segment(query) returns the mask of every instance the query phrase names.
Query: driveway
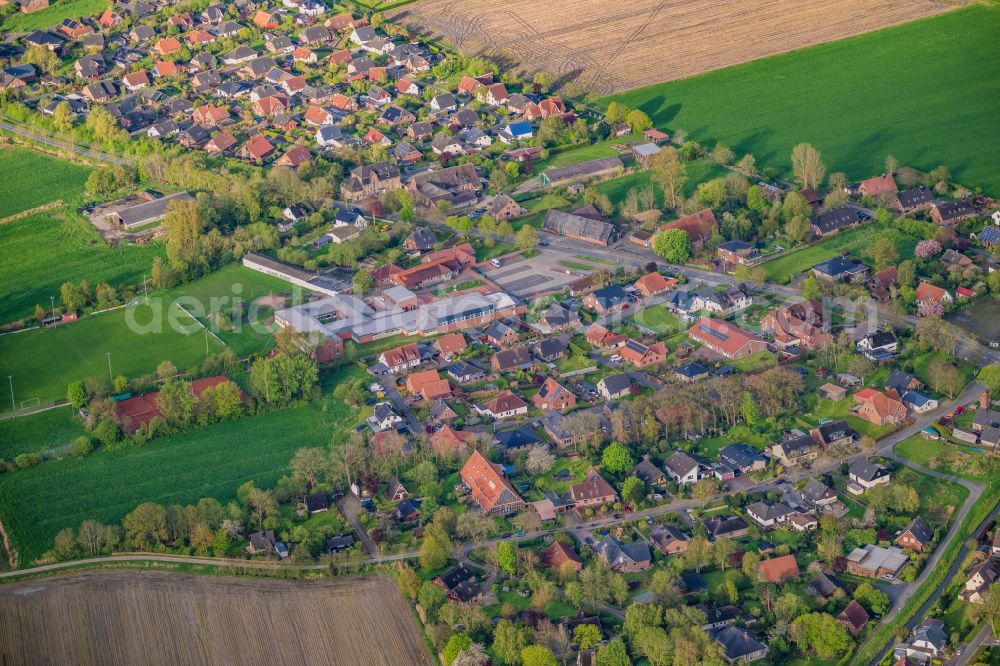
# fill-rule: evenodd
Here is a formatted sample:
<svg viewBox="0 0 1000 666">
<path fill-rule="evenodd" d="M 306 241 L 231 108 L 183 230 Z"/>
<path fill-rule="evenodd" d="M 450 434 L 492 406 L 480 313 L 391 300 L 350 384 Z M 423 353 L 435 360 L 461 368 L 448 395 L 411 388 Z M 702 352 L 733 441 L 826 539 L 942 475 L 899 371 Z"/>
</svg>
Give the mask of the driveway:
<svg viewBox="0 0 1000 666">
<path fill-rule="evenodd" d="M 360 513 L 363 509 L 357 497 L 350 493 L 346 493 L 342 499 L 336 502 L 339 511 L 351 526 L 357 538 L 364 546 L 370 558 L 376 558 L 378 555 L 378 550 L 376 546 L 369 537 L 366 530 L 359 520 Z"/>
</svg>

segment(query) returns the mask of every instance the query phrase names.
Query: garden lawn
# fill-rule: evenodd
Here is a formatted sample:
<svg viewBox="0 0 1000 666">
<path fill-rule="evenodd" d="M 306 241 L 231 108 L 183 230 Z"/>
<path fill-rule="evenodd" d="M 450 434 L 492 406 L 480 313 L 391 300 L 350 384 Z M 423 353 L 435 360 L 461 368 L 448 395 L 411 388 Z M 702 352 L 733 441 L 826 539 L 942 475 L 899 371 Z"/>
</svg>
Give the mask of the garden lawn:
<svg viewBox="0 0 1000 666">
<path fill-rule="evenodd" d="M 630 190 L 652 187 L 654 194 L 656 207 L 663 207 L 663 195 L 662 188 L 654 181 L 652 169 L 634 172 L 620 177 L 600 182 L 593 186 L 597 192 L 607 195 L 613 204 L 620 206 L 625 200 Z M 698 184 L 714 178 L 725 176 L 728 172 L 725 167 L 713 161 L 706 159 L 701 159 L 686 163 L 687 171 L 684 189 L 685 195 L 691 195 L 696 189 Z"/>
<path fill-rule="evenodd" d="M 90 168 L 23 148 L 7 148 L 0 151 L 0 171 L 4 176 L 0 181 L 0 218 L 31 209 L 58 200 L 70 201 L 83 194 L 86 181 L 91 172 Z"/>
<path fill-rule="evenodd" d="M 108 247 L 94 228 L 82 218 L 63 210 L 33 215 L 0 225 L 0 322 L 5 323 L 30 316 L 37 304 L 49 310 L 52 296 L 60 304 L 60 286 L 65 282 L 87 281 L 92 289 L 103 281 L 113 285 L 141 284 L 144 275 L 150 271 L 154 256 L 164 256 L 164 244 L 156 242 L 144 246 L 126 245 L 113 249 Z"/>
<path fill-rule="evenodd" d="M 188 335 L 175 331 L 164 316 L 162 331 L 143 334 L 135 332 L 129 326 L 129 316 L 133 311 L 138 322 L 147 323 L 150 319 L 148 306 L 141 305 L 83 318 L 77 322 L 48 329 L 38 329 L 0 337 L 0 376 L 13 375 L 15 399 L 19 402 L 37 398 L 42 403 L 64 399 L 68 383 L 90 376 L 110 382 L 107 353 L 111 353 L 111 369 L 114 375 L 136 377 L 154 372 L 160 361 L 170 360 L 181 372 L 200 364 L 205 360 L 206 344 L 204 334 L 196 322 L 182 314 L 176 319 L 179 324 L 197 331 Z M 209 337 L 208 353 L 218 353 L 225 348 L 214 339 Z"/>
<path fill-rule="evenodd" d="M 674 333 L 684 330 L 687 328 L 679 318 L 669 312 L 668 308 L 665 305 L 660 304 L 645 308 L 636 313 L 633 319 L 636 324 L 642 327 L 655 331 L 657 334 Z"/>
<path fill-rule="evenodd" d="M 17 455 L 23 453 L 38 453 L 67 446 L 75 438 L 86 433 L 81 421 L 74 417 L 74 412 L 70 407 L 65 406 L 14 419 L 0 421 L 0 458 L 10 461 Z"/>
<path fill-rule="evenodd" d="M 557 153 L 536 164 L 536 172 L 542 172 L 548 169 L 565 167 L 584 162 L 622 154 L 611 146 L 616 145 L 625 145 L 643 140 L 642 135 L 633 133 L 626 136 L 613 137 L 588 145 Z"/>
<path fill-rule="evenodd" d="M 51 25 L 60 23 L 64 18 L 78 18 L 92 16 L 99 16 L 109 4 L 106 0 L 61 0 L 52 4 L 46 9 L 30 14 L 15 13 L 2 23 L 2 32 L 24 32 L 44 28 Z"/>
<path fill-rule="evenodd" d="M 95 519 L 107 523 L 118 522 L 140 502 L 151 501 L 166 504 L 195 502 L 202 497 L 214 497 L 224 504 L 234 499 L 237 488 L 250 479 L 260 487 L 271 487 L 287 470 L 288 463 L 299 447 L 327 447 L 333 431 L 346 433 L 356 419 L 356 412 L 328 394 L 323 398 L 304 406 L 252 416 L 200 428 L 117 451 L 98 451 L 83 459 L 50 460 L 36 467 L 0 476 L 0 515 L 24 564 L 33 561 L 50 548 L 56 532 L 66 527 L 77 528 L 84 519 Z M 328 390 L 336 383 L 338 377 L 328 377 L 324 382 Z M 353 367 L 343 372 L 358 372 Z"/>
<path fill-rule="evenodd" d="M 768 275 L 770 281 L 781 283 L 788 283 L 797 275 L 817 264 L 847 252 L 863 257 L 866 248 L 886 232 L 883 226 L 873 223 L 847 230 L 826 238 L 806 247 L 786 253 L 762 264 Z M 918 240 L 914 237 L 905 234 L 894 227 L 896 238 L 901 260 L 911 256 Z"/>
<path fill-rule="evenodd" d="M 995 167 L 1000 148 L 1000 111 L 994 102 L 1000 95 L 1000 49 L 995 49 L 995 37 L 1000 31 L 1000 7 L 995 3 L 979 3 L 932 17 L 727 68 L 687 79 L 645 87 L 602 100 L 604 104 L 616 99 L 646 112 L 663 131 L 687 130 L 691 138 L 709 147 L 720 140 L 738 152 L 755 154 L 758 164 L 790 168 L 790 152 L 797 143 L 810 142 L 821 151 L 829 172 L 843 171 L 851 181 L 883 172 L 885 155 L 894 154 L 901 163 L 926 170 L 945 163 L 957 181 L 969 187 L 983 187 L 992 194 L 1000 194 L 1000 172 Z M 963 91 L 963 103 L 956 103 L 955 90 Z"/>
</svg>

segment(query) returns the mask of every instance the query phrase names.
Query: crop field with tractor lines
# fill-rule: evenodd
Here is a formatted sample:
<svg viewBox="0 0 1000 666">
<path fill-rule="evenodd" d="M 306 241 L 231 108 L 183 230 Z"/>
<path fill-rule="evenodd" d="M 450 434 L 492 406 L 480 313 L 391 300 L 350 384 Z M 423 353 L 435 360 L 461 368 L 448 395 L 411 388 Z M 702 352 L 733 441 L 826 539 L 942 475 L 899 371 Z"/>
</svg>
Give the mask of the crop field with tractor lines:
<svg viewBox="0 0 1000 666">
<path fill-rule="evenodd" d="M 688 77 L 716 69 L 891 26 L 950 9 L 954 4 L 924 0 L 801 0 L 793 4 L 779 0 L 635 0 L 614 6 L 600 0 L 577 0 L 570 11 L 565 3 L 546 3 L 528 0 L 498 3 L 487 0 L 425 0 L 390 12 L 392 18 L 426 34 L 442 38 L 466 55 L 482 55 L 533 71 L 544 70 L 576 89 L 602 95 Z"/>
<path fill-rule="evenodd" d="M 181 664 L 366 664 L 374 666 L 421 665 L 432 663 L 411 610 L 389 577 L 375 575 L 334 580 L 293 581 L 211 576 L 181 573 L 121 571 L 80 574 L 4 586 L 0 591 L 0 663 L 37 664 L 143 663 L 151 666 Z"/>
</svg>

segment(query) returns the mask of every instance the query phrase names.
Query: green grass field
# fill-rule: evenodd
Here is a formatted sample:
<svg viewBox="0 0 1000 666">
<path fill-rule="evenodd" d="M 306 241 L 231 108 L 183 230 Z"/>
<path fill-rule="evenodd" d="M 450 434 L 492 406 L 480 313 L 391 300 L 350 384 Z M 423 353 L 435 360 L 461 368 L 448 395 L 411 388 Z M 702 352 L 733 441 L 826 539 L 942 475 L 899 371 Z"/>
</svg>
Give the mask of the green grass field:
<svg viewBox="0 0 1000 666">
<path fill-rule="evenodd" d="M 58 306 L 61 283 L 87 280 L 92 290 L 101 281 L 116 285 L 141 283 L 144 273 L 148 274 L 154 257 L 164 255 L 163 243 L 153 243 L 143 246 L 128 245 L 113 249 L 108 247 L 95 229 L 84 220 L 69 212 L 53 211 L 34 215 L 0 225 L 0 322 L 8 322 L 32 315 L 35 305 L 50 308 L 50 297 L 54 296 Z"/>
<path fill-rule="evenodd" d="M 652 179 L 653 171 L 648 170 L 634 172 L 617 178 L 600 182 L 593 186 L 599 192 L 608 196 L 612 203 L 619 205 L 624 201 L 630 190 L 652 187 L 655 197 L 656 207 L 663 207 L 663 197 L 662 188 Z M 725 176 L 728 172 L 726 168 L 715 162 L 705 159 L 700 159 L 687 163 L 687 177 L 684 188 L 685 196 L 692 194 L 696 189 L 698 184 L 717 177 Z"/>
<path fill-rule="evenodd" d="M 994 101 L 1000 96 L 1000 50 L 995 47 L 995 37 L 1000 31 L 1000 5 L 973 5 L 941 15 L 847 39 L 811 47 L 686 79 L 643 88 L 604 99 L 603 104 L 615 99 L 646 111 L 660 130 L 686 130 L 691 138 L 711 147 L 719 139 L 739 153 L 754 153 L 760 166 L 790 167 L 790 151 L 799 142 L 810 142 L 822 152 L 828 172 L 843 171 L 853 180 L 883 172 L 885 155 L 894 154 L 901 163 L 926 170 L 945 163 L 959 182 L 1000 195 L 1000 172 L 995 168 L 1000 146 L 1000 110 Z"/>
<path fill-rule="evenodd" d="M 917 238 L 907 235 L 895 228 L 890 231 L 874 223 L 847 230 L 803 248 L 786 253 L 762 264 L 763 268 L 767 271 L 769 281 L 780 283 L 788 283 L 797 275 L 817 264 L 847 252 L 857 255 L 863 259 L 865 249 L 875 240 L 890 232 L 896 240 L 901 260 L 911 257 L 917 242 Z"/>
<path fill-rule="evenodd" d="M 74 417 L 74 412 L 69 406 L 52 409 L 20 418 L 0 421 L 0 458 L 12 461 L 15 456 L 22 453 L 37 453 L 66 446 L 75 438 L 86 433 L 82 422 Z"/>
<path fill-rule="evenodd" d="M 536 171 L 541 172 L 550 168 L 559 168 L 605 157 L 621 155 L 619 151 L 612 148 L 613 145 L 622 145 L 642 140 L 642 134 L 630 134 L 625 136 L 611 138 L 588 145 L 558 153 L 536 164 Z"/>
<path fill-rule="evenodd" d="M 0 172 L 5 176 L 0 182 L 0 218 L 34 208 L 61 199 L 67 202 L 83 194 L 86 181 L 91 172 L 90 168 L 23 148 L 7 148 L 0 151 Z"/>
<path fill-rule="evenodd" d="M 130 315 L 140 324 L 151 323 L 150 308 L 140 304 L 130 309 L 123 309 L 84 318 L 77 322 L 50 329 L 38 329 L 0 337 L 0 376 L 14 375 L 14 395 L 18 402 L 36 398 L 42 403 L 64 399 L 69 382 L 90 376 L 109 382 L 108 359 L 106 354 L 111 353 L 112 374 L 136 377 L 153 372 L 161 361 L 170 360 L 181 372 L 201 363 L 205 357 L 205 337 L 194 321 L 180 313 L 175 319 L 182 326 L 197 328 L 196 332 L 186 335 L 175 330 L 169 323 L 169 317 L 163 316 L 162 331 L 144 334 L 135 332 L 129 326 Z M 209 353 L 217 353 L 225 347 L 209 337 Z"/>
<path fill-rule="evenodd" d="M 234 499 L 237 487 L 249 479 L 262 487 L 271 487 L 284 472 L 297 447 L 328 447 L 333 431 L 346 432 L 345 424 L 354 422 L 356 412 L 329 396 L 305 406 L 217 424 L 152 441 L 144 445 L 111 452 L 98 451 L 86 458 L 48 461 L 36 467 L 0 476 L 0 514 L 24 565 L 40 556 L 51 547 L 55 534 L 64 527 L 77 527 L 86 518 L 115 523 L 142 501 L 189 504 L 203 497 L 213 497 L 224 503 Z M 326 381 L 328 390 L 338 379 L 333 376 Z M 359 372 L 353 368 L 344 372 Z"/>
<path fill-rule="evenodd" d="M 645 308 L 636 313 L 633 319 L 636 324 L 657 332 L 658 334 L 673 333 L 688 329 L 678 317 L 670 313 L 665 305 L 660 304 Z"/>
<path fill-rule="evenodd" d="M 59 23 L 65 18 L 98 17 L 109 4 L 106 0 L 57 0 L 44 10 L 29 14 L 14 13 L 2 24 L 2 32 L 22 32 L 35 30 Z"/>
<path fill-rule="evenodd" d="M 292 291 L 305 292 L 278 278 L 261 273 L 237 264 L 230 264 L 198 280 L 168 290 L 151 293 L 167 300 L 182 298 L 181 304 L 203 324 L 215 333 L 239 356 L 268 351 L 273 343 L 273 337 L 269 331 L 273 309 L 260 305 L 253 308 L 258 325 L 254 327 L 248 322 L 231 329 L 213 325 L 212 313 L 224 311 L 232 307 L 237 298 L 248 308 L 258 298 L 272 294 L 296 298 Z M 200 312 L 194 310 L 200 303 Z"/>
</svg>

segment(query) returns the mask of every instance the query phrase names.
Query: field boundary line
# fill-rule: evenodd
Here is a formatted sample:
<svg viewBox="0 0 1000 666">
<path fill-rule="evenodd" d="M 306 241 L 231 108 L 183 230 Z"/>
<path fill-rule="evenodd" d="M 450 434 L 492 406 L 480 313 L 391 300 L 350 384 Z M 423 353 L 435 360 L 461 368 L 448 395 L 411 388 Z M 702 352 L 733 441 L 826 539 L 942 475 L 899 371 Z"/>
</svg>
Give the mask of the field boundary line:
<svg viewBox="0 0 1000 666">
<path fill-rule="evenodd" d="M 60 199 L 55 201 L 18 213 L 0 219 L 0 224 L 12 222 L 37 213 L 42 212 L 63 206 L 64 204 L 63 200 Z"/>
<path fill-rule="evenodd" d="M 199 319 L 189 312 L 185 307 L 176 302 L 175 305 L 200 326 L 204 330 L 221 344 L 224 346 L 228 346 L 220 337 L 202 323 Z"/>
<path fill-rule="evenodd" d="M 0 337 L 17 334 L 42 328 L 41 326 L 37 325 L 31 327 L 23 328 L 11 331 L 0 333 Z"/>
</svg>

